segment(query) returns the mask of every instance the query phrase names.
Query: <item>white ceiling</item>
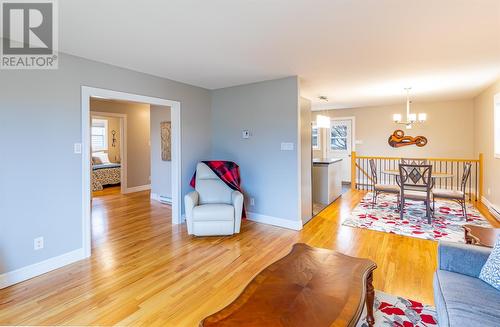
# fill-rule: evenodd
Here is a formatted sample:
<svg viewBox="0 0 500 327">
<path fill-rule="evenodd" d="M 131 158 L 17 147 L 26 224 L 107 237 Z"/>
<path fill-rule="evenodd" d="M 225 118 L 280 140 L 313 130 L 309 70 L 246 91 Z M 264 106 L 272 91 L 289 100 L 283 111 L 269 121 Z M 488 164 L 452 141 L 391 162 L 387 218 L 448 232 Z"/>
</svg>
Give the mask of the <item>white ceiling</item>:
<svg viewBox="0 0 500 327">
<path fill-rule="evenodd" d="M 213 89 L 295 75 L 302 77 L 302 95 L 317 102 L 317 95 L 327 95 L 330 100 L 326 107 L 351 107 L 404 102 L 404 87 L 411 86 L 414 100 L 423 101 L 471 98 L 500 76 L 500 0 L 210 0 L 140 0 L 68 0 L 60 1 L 60 51 L 87 58 L 207 88 Z"/>
</svg>

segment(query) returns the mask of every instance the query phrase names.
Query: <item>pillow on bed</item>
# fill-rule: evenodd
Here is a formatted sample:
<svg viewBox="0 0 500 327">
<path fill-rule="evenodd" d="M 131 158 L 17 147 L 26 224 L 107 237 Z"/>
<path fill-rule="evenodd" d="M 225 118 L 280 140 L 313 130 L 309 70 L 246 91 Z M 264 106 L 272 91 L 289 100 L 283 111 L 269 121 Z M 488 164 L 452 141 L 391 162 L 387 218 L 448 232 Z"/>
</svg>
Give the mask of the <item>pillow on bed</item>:
<svg viewBox="0 0 500 327">
<path fill-rule="evenodd" d="M 109 164 L 110 162 L 109 158 L 107 153 L 101 152 L 94 152 L 92 155 L 92 160 L 94 164 Z"/>
</svg>

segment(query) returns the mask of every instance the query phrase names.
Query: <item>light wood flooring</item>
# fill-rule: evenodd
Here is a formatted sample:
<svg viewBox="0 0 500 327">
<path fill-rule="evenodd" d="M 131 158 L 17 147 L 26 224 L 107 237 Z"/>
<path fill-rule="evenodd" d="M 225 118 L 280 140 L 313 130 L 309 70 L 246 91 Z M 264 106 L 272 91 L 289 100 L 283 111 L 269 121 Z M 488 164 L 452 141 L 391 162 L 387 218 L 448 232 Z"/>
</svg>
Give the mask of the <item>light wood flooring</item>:
<svg viewBox="0 0 500 327">
<path fill-rule="evenodd" d="M 308 223 L 302 231 L 298 232 L 248 221 L 243 222 L 241 233 L 230 237 L 210 237 L 198 238 L 187 235 L 185 225 L 171 226 L 171 207 L 149 200 L 149 192 L 120 195 L 119 189 L 111 188 L 100 192 L 93 202 L 92 224 L 93 236 L 93 254 L 90 258 L 0 291 L 0 325 L 65 325 L 196 326 L 202 318 L 222 308 L 234 299 L 255 274 L 274 261 L 288 253 L 293 243 L 304 242 L 313 246 L 335 249 L 349 255 L 371 258 L 379 265 L 373 276 L 375 289 L 433 304 L 432 287 L 432 275 L 436 267 L 436 242 L 373 231 L 340 226 L 365 193 L 358 191 L 349 191 Z"/>
</svg>

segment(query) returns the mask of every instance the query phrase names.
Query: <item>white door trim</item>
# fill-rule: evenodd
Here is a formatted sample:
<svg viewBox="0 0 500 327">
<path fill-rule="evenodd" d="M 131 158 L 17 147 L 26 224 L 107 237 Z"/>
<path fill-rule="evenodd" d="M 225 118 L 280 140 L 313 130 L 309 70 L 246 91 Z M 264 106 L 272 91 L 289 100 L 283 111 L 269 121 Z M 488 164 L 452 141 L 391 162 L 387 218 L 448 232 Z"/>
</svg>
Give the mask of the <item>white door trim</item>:
<svg viewBox="0 0 500 327">
<path fill-rule="evenodd" d="M 120 162 L 121 166 L 120 173 L 120 177 L 121 193 L 123 194 L 127 193 L 127 175 L 128 177 L 127 170 L 127 114 L 91 111 L 91 116 L 102 117 L 115 117 L 120 119 Z"/>
<path fill-rule="evenodd" d="M 91 254 L 91 202 L 90 171 L 91 167 L 90 148 L 90 98 L 94 97 L 115 100 L 120 100 L 144 103 L 162 106 L 167 106 L 171 108 L 172 136 L 172 224 L 179 224 L 182 222 L 180 197 L 181 187 L 181 115 L 180 111 L 181 107 L 180 102 L 176 101 L 110 90 L 85 86 L 81 86 L 81 93 L 82 123 L 82 193 L 82 231 L 84 254 L 88 258 Z"/>
</svg>

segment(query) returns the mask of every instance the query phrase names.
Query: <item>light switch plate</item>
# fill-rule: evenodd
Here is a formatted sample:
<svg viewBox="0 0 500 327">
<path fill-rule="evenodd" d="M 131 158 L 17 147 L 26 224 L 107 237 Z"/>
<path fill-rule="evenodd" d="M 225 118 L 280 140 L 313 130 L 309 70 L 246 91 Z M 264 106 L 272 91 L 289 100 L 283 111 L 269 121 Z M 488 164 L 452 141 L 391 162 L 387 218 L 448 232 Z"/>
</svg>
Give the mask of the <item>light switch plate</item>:
<svg viewBox="0 0 500 327">
<path fill-rule="evenodd" d="M 281 145 L 281 150 L 284 151 L 293 151 L 294 149 L 294 143 L 290 142 L 282 142 Z"/>
<path fill-rule="evenodd" d="M 81 154 L 82 152 L 82 144 L 80 143 L 74 143 L 74 153 L 77 154 Z"/>
<path fill-rule="evenodd" d="M 248 139 L 250 138 L 250 134 L 249 130 L 242 130 L 242 138 L 244 139 Z"/>
</svg>

